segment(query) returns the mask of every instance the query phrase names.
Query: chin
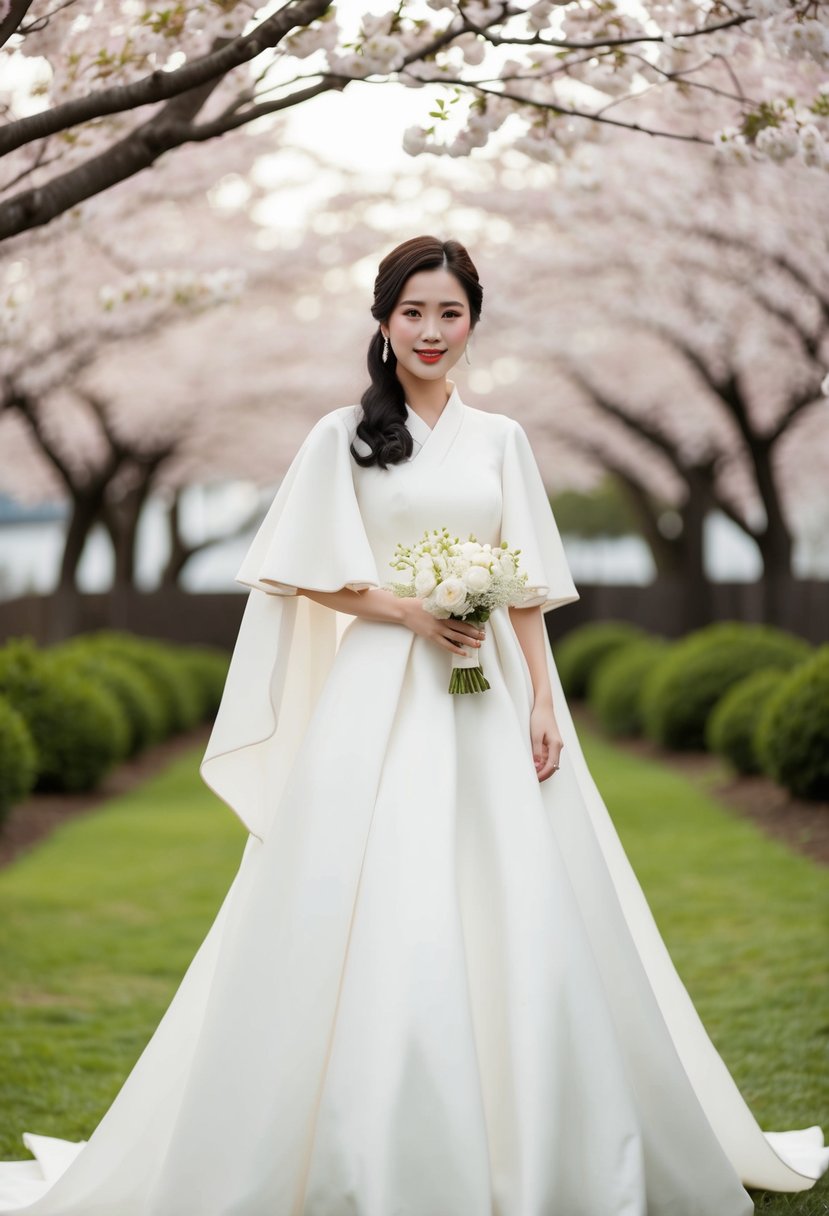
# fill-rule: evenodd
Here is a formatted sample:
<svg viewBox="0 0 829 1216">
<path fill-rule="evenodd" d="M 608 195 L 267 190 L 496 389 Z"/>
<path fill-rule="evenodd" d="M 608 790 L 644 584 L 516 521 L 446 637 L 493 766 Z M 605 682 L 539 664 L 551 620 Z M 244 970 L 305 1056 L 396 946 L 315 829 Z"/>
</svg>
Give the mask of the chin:
<svg viewBox="0 0 829 1216">
<path fill-rule="evenodd" d="M 440 363 L 430 366 L 431 365 L 422 364 L 417 360 L 416 366 L 407 368 L 411 373 L 419 378 L 427 380 L 444 378 L 456 364 L 457 360 L 451 360 L 445 357 Z"/>
</svg>

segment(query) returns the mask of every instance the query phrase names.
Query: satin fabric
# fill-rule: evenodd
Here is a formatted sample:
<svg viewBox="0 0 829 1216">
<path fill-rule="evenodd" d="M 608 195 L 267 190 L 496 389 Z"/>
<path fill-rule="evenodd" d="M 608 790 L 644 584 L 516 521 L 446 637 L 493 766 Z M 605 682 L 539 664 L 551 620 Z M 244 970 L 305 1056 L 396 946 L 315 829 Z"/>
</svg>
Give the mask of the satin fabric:
<svg viewBox="0 0 829 1216">
<path fill-rule="evenodd" d="M 298 453 L 236 577 L 251 590 L 202 774 L 251 831 L 237 876 L 159 1027 L 104 1118 L 85 1145 L 26 1134 L 34 1162 L 0 1164 L 0 1212 L 40 1216 L 572 1216 L 747 1216 L 754 1208 L 742 1184 L 791 1191 L 807 1189 L 828 1163 L 820 1129 L 763 1135 L 710 1041 L 675 970 L 582 754 L 549 648 L 547 662 L 564 747 L 560 772 L 539 786 L 530 753 L 530 674 L 506 609 L 493 613 L 480 654 L 491 689 L 482 695 L 448 695 L 449 655 L 404 627 L 333 614 L 295 590 L 375 587 L 387 579 L 393 547 L 435 526 L 521 547 L 531 602 L 546 610 L 578 598 L 527 436 L 514 419 L 467 408 L 455 389 L 433 430 L 407 407 L 413 458 L 388 470 L 360 468 L 349 456 L 358 408 L 337 409 L 317 422 Z"/>
</svg>

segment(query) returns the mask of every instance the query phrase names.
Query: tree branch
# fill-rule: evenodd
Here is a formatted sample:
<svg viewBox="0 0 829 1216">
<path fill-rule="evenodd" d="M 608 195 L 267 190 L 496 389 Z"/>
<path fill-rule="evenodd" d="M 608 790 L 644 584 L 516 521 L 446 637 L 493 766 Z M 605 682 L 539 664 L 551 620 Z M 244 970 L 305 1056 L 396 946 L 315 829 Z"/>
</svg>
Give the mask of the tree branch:
<svg viewBox="0 0 829 1216">
<path fill-rule="evenodd" d="M 7 16 L 0 23 L 0 47 L 4 46 L 11 37 L 17 30 L 33 0 L 12 0 Z"/>
<path fill-rule="evenodd" d="M 656 137 L 660 137 L 710 146 L 711 139 L 703 136 L 650 128 L 634 122 L 627 122 L 590 111 L 585 111 L 566 107 L 556 103 L 536 100 L 498 90 L 487 88 L 475 82 L 462 80 L 446 80 L 441 83 L 454 84 L 487 95 L 517 102 L 524 106 L 555 113 L 567 117 L 585 118 L 592 122 L 600 123 Z"/>
<path fill-rule="evenodd" d="M 256 119 L 299 104 L 325 92 L 344 89 L 349 81 L 349 77 L 327 77 L 317 84 L 284 97 L 252 106 L 248 109 L 236 112 L 231 107 L 214 120 L 190 127 L 187 142 L 202 142 L 222 135 L 247 124 Z"/>
<path fill-rule="evenodd" d="M 292 4 L 285 6 L 250 33 L 222 43 L 219 49 L 172 71 L 156 70 L 137 81 L 100 90 L 63 103 L 51 109 L 24 117 L 0 129 L 0 156 L 31 142 L 98 118 L 169 100 L 221 78 L 237 67 L 255 58 L 265 50 L 275 47 L 290 30 L 297 26 L 306 26 L 323 14 L 330 6 L 330 0 L 298 0 Z"/>
<path fill-rule="evenodd" d="M 494 46 L 506 45 L 551 47 L 557 49 L 590 50 L 619 47 L 644 43 L 664 43 L 665 33 L 650 35 L 630 35 L 578 41 L 545 37 L 540 33 L 527 37 L 496 35 L 484 27 L 477 26 L 467 16 L 466 23 L 470 30 L 481 35 Z M 691 39 L 718 32 L 754 20 L 753 15 L 740 15 L 714 25 L 673 35 L 674 38 Z"/>
</svg>

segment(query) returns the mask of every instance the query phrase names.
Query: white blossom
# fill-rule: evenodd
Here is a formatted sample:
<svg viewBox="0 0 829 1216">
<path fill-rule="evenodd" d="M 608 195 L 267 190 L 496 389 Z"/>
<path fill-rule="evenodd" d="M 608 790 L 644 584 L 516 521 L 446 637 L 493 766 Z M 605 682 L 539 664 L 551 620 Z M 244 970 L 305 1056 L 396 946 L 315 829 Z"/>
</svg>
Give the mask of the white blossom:
<svg viewBox="0 0 829 1216">
<path fill-rule="evenodd" d="M 801 155 L 805 164 L 811 167 L 823 168 L 826 163 L 826 151 L 825 142 L 819 129 L 813 124 L 809 124 L 800 128 L 799 135 Z"/>
<path fill-rule="evenodd" d="M 404 51 L 399 39 L 385 34 L 378 33 L 365 40 L 362 45 L 363 59 L 370 73 L 385 73 L 391 71 L 404 57 Z"/>
<path fill-rule="evenodd" d="M 472 565 L 463 576 L 463 582 L 468 590 L 473 592 L 480 592 L 485 590 L 490 586 L 492 579 L 489 569 L 481 565 Z"/>
<path fill-rule="evenodd" d="M 779 126 L 766 126 L 758 134 L 755 141 L 755 145 L 758 151 L 773 161 L 781 162 L 797 155 L 800 147 L 800 142 L 797 129 L 791 124 L 784 123 Z"/>
<path fill-rule="evenodd" d="M 784 40 L 784 47 L 791 56 L 809 56 L 822 66 L 829 62 L 829 30 L 820 20 L 811 19 L 801 22 L 791 22 L 787 25 Z"/>
<path fill-rule="evenodd" d="M 733 127 L 727 127 L 717 132 L 714 137 L 714 147 L 718 157 L 725 163 L 736 165 L 746 165 L 751 159 L 750 148 L 743 134 Z"/>
<path fill-rule="evenodd" d="M 404 150 L 411 156 L 416 156 L 427 150 L 428 146 L 428 137 L 425 130 L 417 126 L 413 126 L 406 129 L 403 136 L 402 145 Z"/>
<path fill-rule="evenodd" d="M 422 569 L 417 571 L 414 580 L 414 586 L 416 594 L 421 597 L 429 595 L 436 587 L 437 580 L 433 569 Z"/>
</svg>

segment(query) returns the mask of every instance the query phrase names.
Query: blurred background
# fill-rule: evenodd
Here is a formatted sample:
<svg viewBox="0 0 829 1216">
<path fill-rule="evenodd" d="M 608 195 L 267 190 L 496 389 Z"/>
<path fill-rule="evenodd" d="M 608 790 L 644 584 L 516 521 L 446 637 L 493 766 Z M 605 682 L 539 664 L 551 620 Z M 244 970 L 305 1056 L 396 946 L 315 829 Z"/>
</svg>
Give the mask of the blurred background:
<svg viewBox="0 0 829 1216">
<path fill-rule="evenodd" d="M 829 402 L 819 388 L 827 363 L 829 197 L 825 171 L 767 160 L 729 168 L 700 146 L 621 133 L 580 166 L 540 163 L 521 149 L 509 124 L 468 157 L 407 156 L 399 136 L 425 114 L 423 91 L 393 81 L 345 94 L 329 92 L 214 142 L 187 146 L 43 227 L 5 241 L 1 275 L 4 342 L 0 362 L 0 637 L 26 630 L 45 643 L 102 625 L 231 645 L 243 602 L 232 575 L 303 435 L 322 413 L 359 399 L 366 385 L 365 352 L 375 325 L 368 312 L 378 260 L 398 241 L 425 231 L 466 242 L 485 285 L 483 317 L 472 343 L 472 362 L 452 372 L 468 404 L 516 416 L 528 430 L 548 487 L 582 600 L 549 620 L 553 630 L 605 616 L 628 618 L 673 636 L 723 617 L 780 625 L 818 643 L 829 621 Z M 37 110 L 38 59 L 16 55 L 11 62 L 17 111 Z"/>
</svg>

